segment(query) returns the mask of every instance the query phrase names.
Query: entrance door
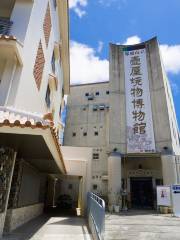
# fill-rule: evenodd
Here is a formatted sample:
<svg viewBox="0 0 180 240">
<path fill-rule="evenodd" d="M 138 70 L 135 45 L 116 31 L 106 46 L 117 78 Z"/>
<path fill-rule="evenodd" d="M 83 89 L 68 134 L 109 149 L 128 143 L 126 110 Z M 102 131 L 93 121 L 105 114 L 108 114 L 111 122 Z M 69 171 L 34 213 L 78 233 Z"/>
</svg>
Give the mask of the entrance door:
<svg viewBox="0 0 180 240">
<path fill-rule="evenodd" d="M 152 209 L 153 207 L 153 193 L 152 178 L 146 177 L 147 178 L 133 177 L 135 178 L 131 178 L 131 203 L 133 208 L 142 209 Z"/>
</svg>

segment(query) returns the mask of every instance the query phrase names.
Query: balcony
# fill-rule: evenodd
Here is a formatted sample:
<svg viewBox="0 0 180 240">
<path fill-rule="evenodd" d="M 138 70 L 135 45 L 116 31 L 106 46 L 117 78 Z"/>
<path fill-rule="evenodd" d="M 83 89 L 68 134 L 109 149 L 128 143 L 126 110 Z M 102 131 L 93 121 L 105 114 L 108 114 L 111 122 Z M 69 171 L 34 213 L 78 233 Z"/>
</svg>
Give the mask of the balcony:
<svg viewBox="0 0 180 240">
<path fill-rule="evenodd" d="M 6 56 L 6 57 L 9 56 L 9 57 L 15 54 L 16 55 L 18 60 L 19 60 L 20 65 L 22 65 L 22 60 L 21 56 L 22 46 L 18 41 L 15 36 L 12 36 L 11 33 L 11 28 L 13 24 L 14 23 L 7 18 L 1 17 L 0 18 L 0 60 Z"/>
<path fill-rule="evenodd" d="M 0 16 L 0 35 L 9 35 L 10 33 L 11 27 L 13 23 L 13 22 L 6 18 L 1 18 Z"/>
</svg>

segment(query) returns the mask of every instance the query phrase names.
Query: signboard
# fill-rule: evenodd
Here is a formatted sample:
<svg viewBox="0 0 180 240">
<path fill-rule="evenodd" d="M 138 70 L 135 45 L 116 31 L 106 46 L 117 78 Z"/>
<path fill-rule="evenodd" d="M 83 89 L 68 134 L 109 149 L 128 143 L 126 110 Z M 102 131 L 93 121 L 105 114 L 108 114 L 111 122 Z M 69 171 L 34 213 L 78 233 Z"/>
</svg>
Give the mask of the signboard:
<svg viewBox="0 0 180 240">
<path fill-rule="evenodd" d="M 173 205 L 171 203 L 171 187 L 169 186 L 157 186 L 157 205 L 160 206 L 169 206 Z"/>
<path fill-rule="evenodd" d="M 149 84 L 146 55 L 146 50 L 144 45 L 142 45 L 137 47 L 138 46 L 127 47 L 123 49 L 124 55 L 125 79 L 126 106 L 127 136 L 127 153 L 144 153 L 155 152 L 155 146 L 153 126 L 152 117 L 151 105 Z"/>
<path fill-rule="evenodd" d="M 180 217 L 180 185 L 172 185 L 172 195 L 173 211 L 175 216 Z"/>
</svg>

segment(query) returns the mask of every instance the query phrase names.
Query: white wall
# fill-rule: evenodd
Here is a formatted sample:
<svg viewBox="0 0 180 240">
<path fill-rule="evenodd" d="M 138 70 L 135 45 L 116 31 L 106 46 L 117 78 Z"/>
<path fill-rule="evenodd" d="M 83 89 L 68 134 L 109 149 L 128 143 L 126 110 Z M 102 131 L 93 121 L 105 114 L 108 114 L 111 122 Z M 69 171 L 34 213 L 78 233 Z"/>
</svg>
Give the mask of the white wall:
<svg viewBox="0 0 180 240">
<path fill-rule="evenodd" d="M 92 154 L 92 150 L 91 148 L 79 147 L 75 147 L 63 146 L 62 148 L 61 146 L 63 156 L 64 158 L 67 171 L 68 176 L 69 175 L 76 176 L 81 176 L 83 180 L 82 189 L 83 206 L 82 207 L 84 212 L 86 206 L 87 194 L 91 189 L 91 164 Z"/>
<path fill-rule="evenodd" d="M 11 86 L 14 76 L 16 69 L 17 60 L 11 52 L 2 63 L 1 68 L 1 75 L 0 92 L 0 104 L 2 107 L 5 103 L 6 104 Z M 2 68 L 3 66 L 3 70 Z"/>
<path fill-rule="evenodd" d="M 6 220 L 6 226 L 5 226 L 7 231 L 11 231 L 22 225 L 26 223 L 32 219 L 37 217 L 43 213 L 44 204 L 42 203 L 37 203 L 39 204 L 30 205 L 25 207 L 14 209 L 9 209 L 7 213 Z"/>
<path fill-rule="evenodd" d="M 14 8 L 12 14 L 11 18 L 14 23 L 11 33 L 15 35 L 23 44 L 23 48 L 22 55 L 23 67 L 21 72 L 18 68 L 19 73 L 18 82 L 15 75 L 15 80 L 17 88 L 17 92 L 11 91 L 9 96 L 8 103 L 9 105 L 13 105 L 15 108 L 32 112 L 37 112 L 41 114 L 44 114 L 53 110 L 54 110 L 54 118 L 55 126 L 57 126 L 60 121 L 59 112 L 60 106 L 62 99 L 63 75 L 62 70 L 60 65 L 60 61 L 59 56 L 56 60 L 56 75 L 58 79 L 58 89 L 53 91 L 52 92 L 51 97 L 52 103 L 50 109 L 47 108 L 45 100 L 46 92 L 49 79 L 49 74 L 52 72 L 51 67 L 51 61 L 54 48 L 56 44 L 60 43 L 60 36 L 58 24 L 58 16 L 57 9 L 54 8 L 53 0 L 49 0 L 52 27 L 51 30 L 48 47 L 46 46 L 43 28 L 43 25 L 47 7 L 48 0 L 39 0 L 33 1 L 17 0 Z M 45 59 L 45 64 L 41 84 L 40 90 L 38 91 L 35 80 L 33 74 L 34 66 L 36 58 L 38 48 L 40 40 L 41 40 L 43 50 Z"/>
<path fill-rule="evenodd" d="M 31 0 L 16 0 L 15 3 L 15 5 L 11 15 L 11 20 L 13 23 L 11 30 L 11 34 L 15 36 L 19 41 L 23 43 L 26 35 L 27 28 L 29 23 L 29 19 L 31 14 L 31 12 L 33 5 L 33 1 Z"/>
<path fill-rule="evenodd" d="M 105 92 L 109 90 L 109 82 L 95 84 L 77 85 L 71 86 L 70 93 L 67 104 L 67 118 L 65 132 L 65 137 L 64 144 L 70 146 L 68 145 L 83 147 L 89 147 L 93 148 L 93 153 L 98 153 L 100 158 L 96 160 L 92 160 L 91 185 L 91 190 L 93 190 L 93 185 L 97 185 L 98 189 L 97 190 L 98 193 L 103 195 L 107 194 L 107 181 L 102 181 L 102 176 L 107 174 L 107 153 L 109 141 L 109 108 L 102 110 L 93 111 L 93 106 L 97 105 L 98 106 L 102 105 L 109 106 L 109 95 Z M 94 100 L 87 100 L 86 93 L 94 94 Z M 98 132 L 98 136 L 93 135 L 96 130 Z M 75 132 L 77 136 L 73 137 L 73 132 Z M 87 132 L 87 136 L 82 135 L 85 132 Z M 96 92 L 99 92 L 99 95 L 96 95 Z"/>
</svg>

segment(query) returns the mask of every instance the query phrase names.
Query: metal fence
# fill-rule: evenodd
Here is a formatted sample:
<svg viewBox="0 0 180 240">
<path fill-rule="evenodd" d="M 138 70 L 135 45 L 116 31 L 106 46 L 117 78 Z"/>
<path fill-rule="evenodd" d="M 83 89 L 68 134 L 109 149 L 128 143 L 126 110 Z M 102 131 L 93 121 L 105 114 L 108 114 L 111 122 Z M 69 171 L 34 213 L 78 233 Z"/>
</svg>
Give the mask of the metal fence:
<svg viewBox="0 0 180 240">
<path fill-rule="evenodd" d="M 105 201 L 99 197 L 95 194 L 91 192 L 88 193 L 87 206 L 87 214 L 89 227 L 91 231 L 94 238 L 95 239 L 103 240 L 104 239 L 105 225 Z"/>
<path fill-rule="evenodd" d="M 0 18 L 0 34 L 3 35 L 9 35 L 10 33 L 11 27 L 13 23 L 13 22 L 6 18 Z"/>
</svg>

